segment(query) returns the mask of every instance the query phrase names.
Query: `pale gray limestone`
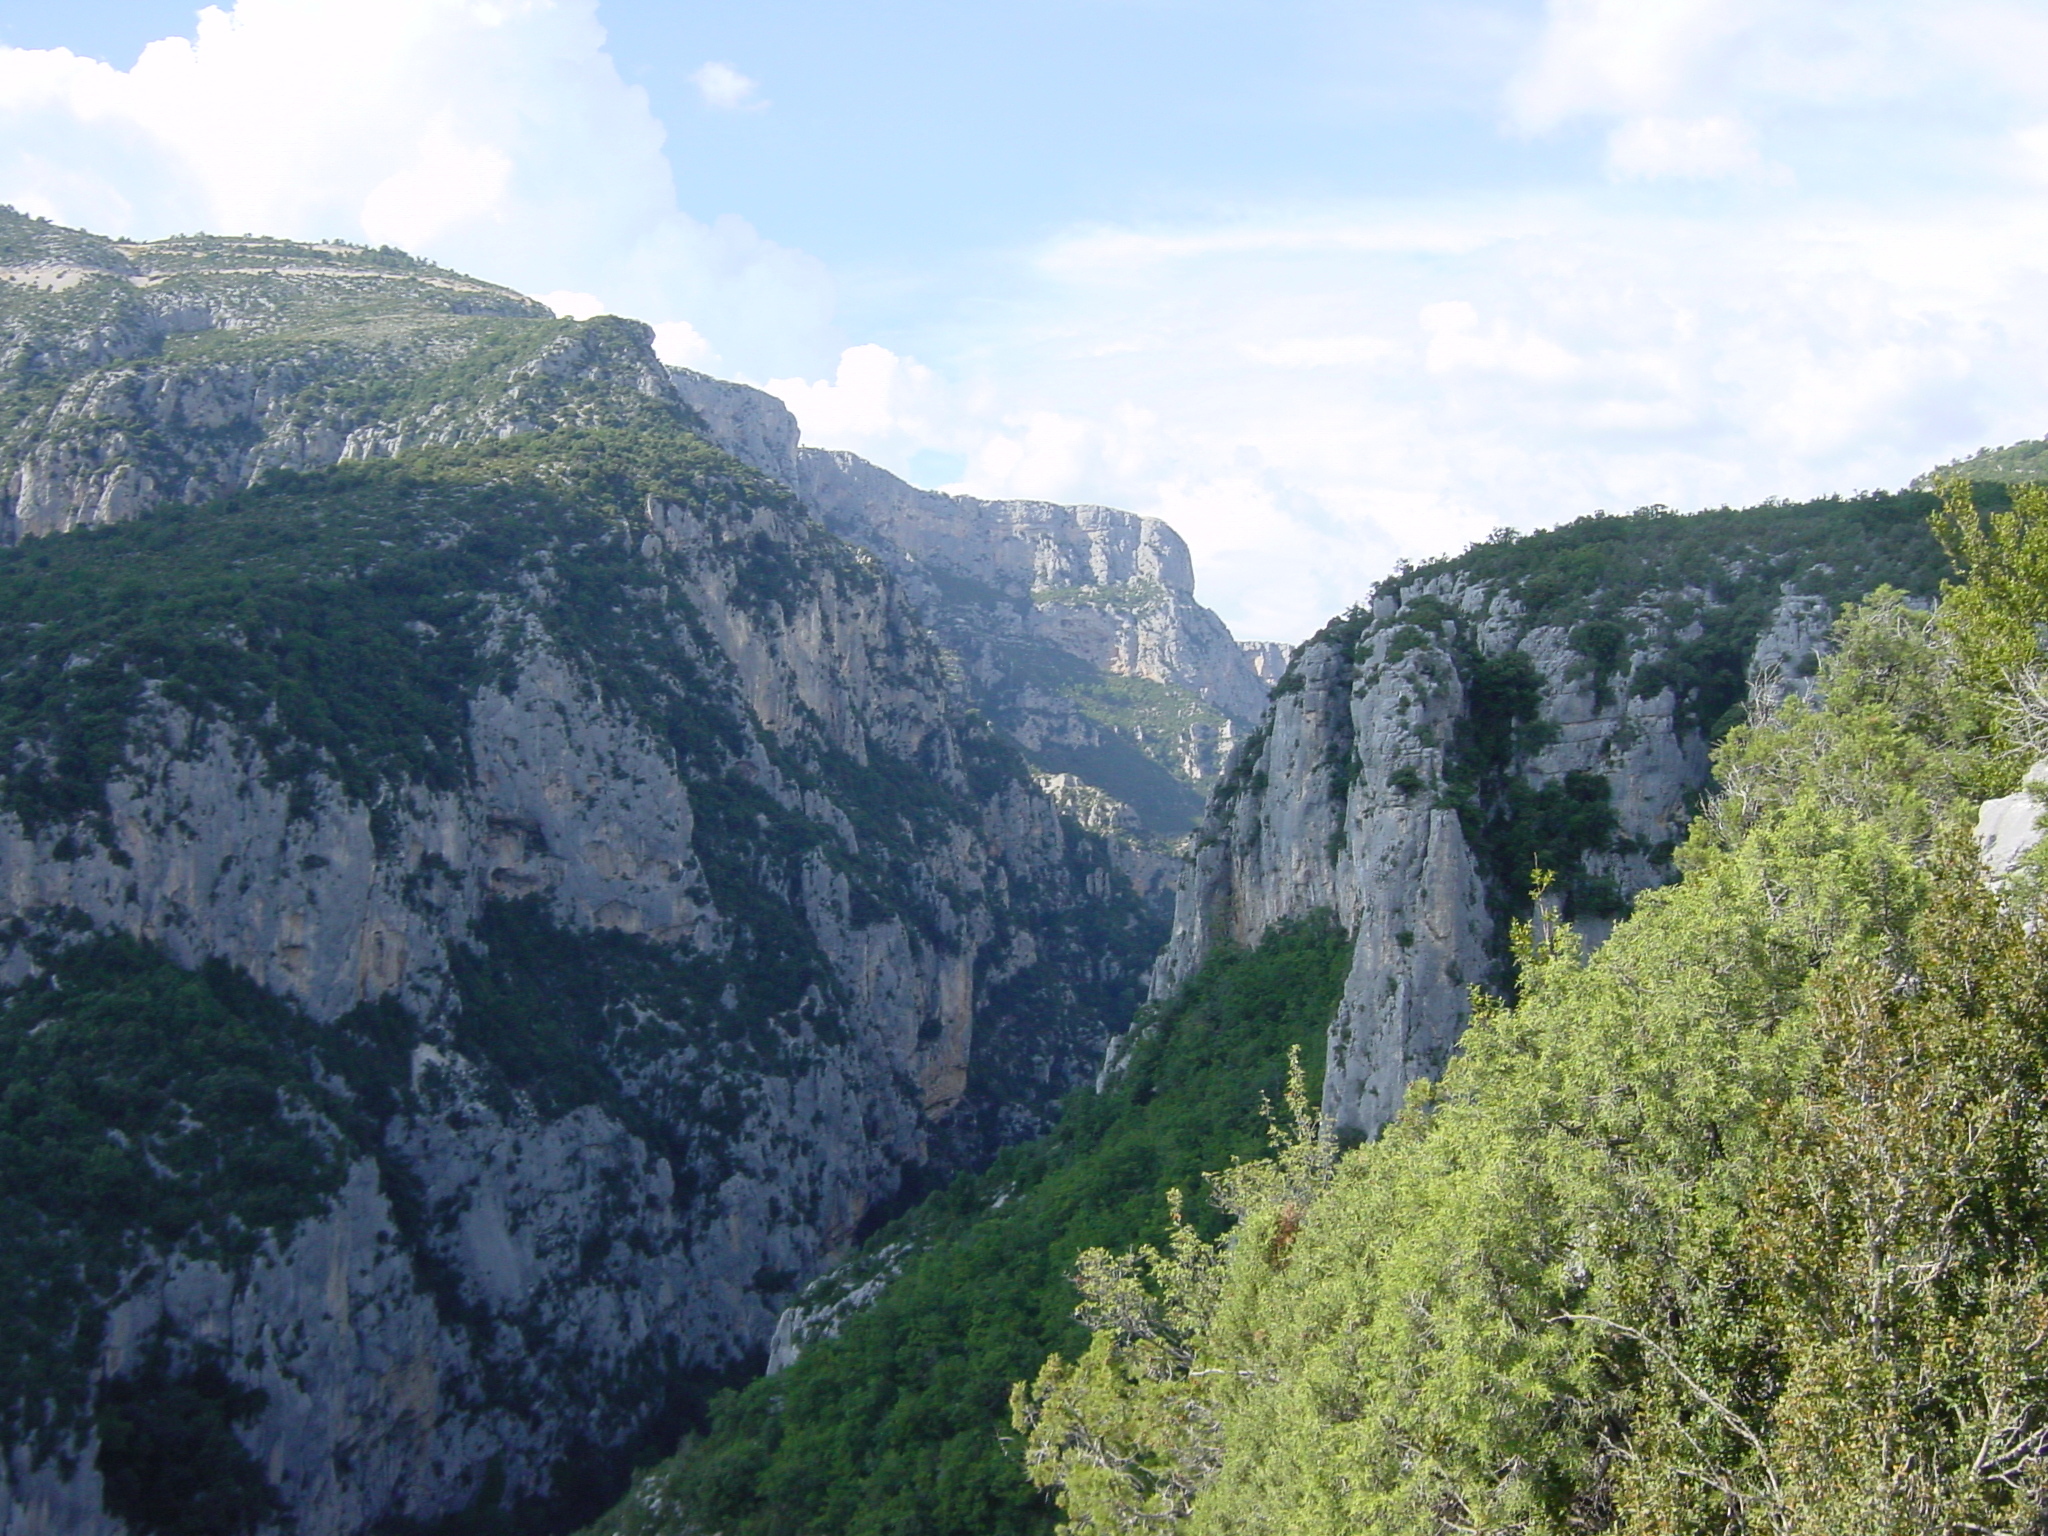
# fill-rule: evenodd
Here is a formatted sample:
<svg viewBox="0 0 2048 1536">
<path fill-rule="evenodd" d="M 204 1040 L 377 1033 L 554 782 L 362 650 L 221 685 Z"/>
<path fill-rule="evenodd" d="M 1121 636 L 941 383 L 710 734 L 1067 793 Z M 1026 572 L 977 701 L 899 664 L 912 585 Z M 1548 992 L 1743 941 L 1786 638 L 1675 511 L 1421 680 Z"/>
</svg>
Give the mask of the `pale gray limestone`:
<svg viewBox="0 0 2048 1536">
<path fill-rule="evenodd" d="M 1656 657 L 1639 650 L 1612 684 L 1601 690 L 1562 629 L 1530 625 L 1507 595 L 1454 573 L 1381 594 L 1355 655 L 1321 638 L 1301 647 L 1244 759 L 1214 797 L 1177 892 L 1174 933 L 1152 976 L 1153 997 L 1170 997 L 1221 939 L 1249 946 L 1276 922 L 1326 908 L 1353 937 L 1353 961 L 1328 1047 L 1323 1109 L 1348 1134 L 1374 1134 L 1394 1115 L 1411 1081 L 1440 1074 L 1468 1020 L 1471 988 L 1492 981 L 1500 957 L 1497 905 L 1453 810 L 1436 802 L 1449 751 L 1468 704 L 1451 648 L 1460 631 L 1484 655 L 1519 648 L 1535 666 L 1551 740 L 1517 764 L 1515 772 L 1534 789 L 1576 772 L 1600 775 L 1609 784 L 1619 835 L 1615 850 L 1588 856 L 1587 873 L 1608 877 L 1624 897 L 1668 879 L 1667 852 L 1684 833 L 1690 800 L 1708 781 L 1708 746 L 1697 727 L 1681 719 L 1669 688 L 1638 697 L 1626 675 Z M 1827 633 L 1827 604 L 1788 592 L 1756 649 L 1773 677 L 1804 678 Z M 1394 644 L 1405 605 L 1428 596 L 1460 614 L 1438 634 Z M 1612 923 L 1588 916 L 1578 926 L 1590 944 L 1603 940 Z M 1113 1041 L 1106 1070 L 1113 1070 L 1127 1043 Z"/>
<path fill-rule="evenodd" d="M 2038 846 L 2043 836 L 2044 794 L 2048 794 L 2048 761 L 2038 761 L 2030 767 L 2020 788 L 2012 794 L 1983 802 L 1979 809 L 1975 832 L 1987 872 L 1995 881 L 2007 878 L 2017 870 L 2022 860 Z"/>
<path fill-rule="evenodd" d="M 1134 792 L 1089 756 L 1112 744 L 1117 732 L 1075 701 L 1073 676 L 1141 679 L 1194 706 L 1182 720 L 1130 726 L 1147 755 L 1190 784 L 1207 784 L 1260 713 L 1279 647 L 1241 648 L 1218 618 L 1195 599 L 1191 557 L 1177 534 L 1161 521 L 1101 507 L 986 500 L 919 489 L 851 454 L 800 445 L 797 423 L 780 401 L 760 390 L 674 369 L 677 390 L 727 451 L 789 487 L 837 534 L 873 552 L 889 567 L 951 653 L 981 705 L 1048 767 L 1114 795 Z M 1163 850 L 1144 836 L 1147 821 L 1171 820 L 1173 812 L 1147 802 L 1117 841 L 1156 860 Z"/>
</svg>

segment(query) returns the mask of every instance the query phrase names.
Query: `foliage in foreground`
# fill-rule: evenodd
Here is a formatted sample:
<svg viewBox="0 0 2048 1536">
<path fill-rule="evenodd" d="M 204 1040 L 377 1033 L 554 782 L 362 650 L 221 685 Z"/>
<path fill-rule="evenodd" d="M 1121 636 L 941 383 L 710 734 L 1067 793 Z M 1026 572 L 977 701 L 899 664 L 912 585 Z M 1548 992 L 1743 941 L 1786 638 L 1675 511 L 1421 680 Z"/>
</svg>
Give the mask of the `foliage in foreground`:
<svg viewBox="0 0 2048 1536">
<path fill-rule="evenodd" d="M 1126 1072 L 1102 1094 L 1077 1093 L 1051 1137 L 1004 1153 L 987 1173 L 959 1181 L 869 1242 L 870 1255 L 904 1244 L 914 1251 L 877 1303 L 848 1320 L 838 1338 L 813 1344 L 793 1367 L 720 1401 L 710 1433 L 649 1473 L 597 1530 L 622 1536 L 658 1531 L 718 1530 L 736 1536 L 807 1532 L 846 1536 L 909 1532 L 987 1536 L 1048 1531 L 1052 1513 L 1022 1474 L 1016 1442 L 1003 1433 L 1007 1385 L 1056 1350 L 1086 1342 L 1073 1317 L 1067 1274 L 1081 1250 L 1164 1236 L 1162 1193 L 1265 1146 L 1260 1100 L 1279 1095 L 1290 1049 L 1322 1061 L 1322 1037 L 1342 990 L 1350 945 L 1326 918 L 1276 928 L 1254 951 L 1215 956 L 1174 1004 L 1147 1024 Z"/>
<path fill-rule="evenodd" d="M 1077 1272 L 1093 1337 L 1077 1360 L 1055 1355 L 1014 1401 L 1032 1478 L 1057 1493 L 1070 1531 L 1327 1532 L 1958 1533 L 2039 1531 L 2048 1494 L 2048 1269 L 2037 1239 L 2048 1220 L 2048 945 L 2028 883 L 1987 888 L 1963 824 L 1972 798 L 2017 776 L 1991 735 L 2023 673 L 1984 665 L 2034 590 L 1987 581 L 2048 512 L 2028 502 L 2001 532 L 1952 496 L 1946 532 L 1978 530 L 1969 594 L 1930 618 L 1885 592 L 1845 618 L 1817 707 L 1792 706 L 1733 732 L 1716 761 L 1724 792 L 1681 851 L 1682 884 L 1651 895 L 1590 961 L 1566 929 L 1523 927 L 1517 1000 L 1480 1007 L 1457 1060 L 1376 1143 L 1333 1158 L 1310 1120 L 1278 1161 L 1222 1181 L 1236 1225 L 1220 1239 L 1183 1229 L 1160 1251 L 1085 1256 Z"/>
</svg>

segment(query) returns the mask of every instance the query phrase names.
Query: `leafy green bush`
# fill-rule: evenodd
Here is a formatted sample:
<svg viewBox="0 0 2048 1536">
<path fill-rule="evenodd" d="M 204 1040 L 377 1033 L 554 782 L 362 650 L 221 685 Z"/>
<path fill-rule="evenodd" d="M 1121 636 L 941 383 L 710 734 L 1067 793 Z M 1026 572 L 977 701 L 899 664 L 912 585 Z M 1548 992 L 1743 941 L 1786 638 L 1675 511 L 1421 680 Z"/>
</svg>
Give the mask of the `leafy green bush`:
<svg viewBox="0 0 2048 1536">
<path fill-rule="evenodd" d="M 2037 1532 L 2048 1491 L 2048 1277 L 2037 1236 L 2048 1215 L 2048 945 L 2036 886 L 1989 887 L 1967 827 L 1994 743 L 1954 697 L 1970 674 L 1948 626 L 1889 592 L 1846 616 L 1815 707 L 1794 703 L 1729 735 L 1716 757 L 1724 792 L 1693 825 L 1679 885 L 1658 892 L 1590 959 L 1568 929 L 1520 928 L 1516 1000 L 1483 1003 L 1442 1081 L 1417 1087 L 1381 1140 L 1337 1156 L 1312 1123 L 1232 1184 L 1238 1226 L 1220 1241 L 1186 1230 L 1159 1252 L 1095 1256 L 1078 1274 L 1094 1331 L 1084 1354 L 1051 1360 L 1018 1405 L 1033 1478 L 1058 1492 L 1073 1536 L 1148 1528 L 1296 1536 L 1609 1530 L 1676 1535 Z"/>
</svg>

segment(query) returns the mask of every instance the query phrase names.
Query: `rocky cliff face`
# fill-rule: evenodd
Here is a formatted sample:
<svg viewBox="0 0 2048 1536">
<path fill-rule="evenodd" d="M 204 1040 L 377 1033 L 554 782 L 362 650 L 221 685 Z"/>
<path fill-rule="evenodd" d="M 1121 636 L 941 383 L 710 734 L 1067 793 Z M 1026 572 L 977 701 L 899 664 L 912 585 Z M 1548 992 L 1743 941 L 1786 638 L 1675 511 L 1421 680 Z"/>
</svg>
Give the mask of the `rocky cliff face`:
<svg viewBox="0 0 2048 1536">
<path fill-rule="evenodd" d="M 1170 995 L 1217 942 L 1253 943 L 1276 921 L 1326 907 L 1354 936 L 1354 961 L 1329 1043 L 1323 1107 L 1348 1133 L 1373 1134 L 1397 1111 L 1408 1082 L 1440 1072 L 1466 1023 L 1471 987 L 1502 985 L 1507 920 L 1527 908 L 1532 869 L 1552 873 L 1556 905 L 1596 943 L 1635 894 L 1669 878 L 1669 856 L 1708 777 L 1708 742 L 1753 689 L 1805 689 L 1837 602 L 1888 580 L 1927 590 L 1935 569 L 1922 498 L 1903 497 L 1677 518 L 1596 519 L 1388 580 L 1371 603 L 1334 622 L 1295 654 L 1266 715 L 1213 795 L 1178 895 L 1173 937 L 1153 973 L 1154 996 Z"/>
<path fill-rule="evenodd" d="M 1267 682 L 1258 670 L 1269 654 L 1242 650 L 1219 619 L 1195 600 L 1188 549 L 1165 523 L 1106 508 L 978 499 L 920 490 L 851 454 L 801 446 L 796 422 L 778 400 L 757 390 L 676 369 L 677 388 L 726 450 L 788 486 L 835 532 L 881 558 L 954 657 L 978 706 L 1022 744 L 1040 771 L 1082 783 L 1126 808 L 1119 840 L 1140 878 L 1165 879 L 1173 861 L 1159 857 L 1172 836 L 1187 830 L 1231 750 L 1264 708 Z"/>
<path fill-rule="evenodd" d="M 248 484 L 269 470 L 305 468 L 565 424 L 620 387 L 658 398 L 668 393 L 665 374 L 646 348 L 616 327 L 563 328 L 538 347 L 529 338 L 550 312 L 524 297 L 391 252 L 260 240 L 189 239 L 126 245 L 3 213 L 0 221 L 0 276 L 8 322 L 0 370 L 11 381 L 0 414 L 0 532 L 7 540 L 127 519 L 165 500 L 192 504 Z M 528 342 L 508 367 L 492 351 L 517 337 Z M 602 382 L 587 398 L 574 386 Z"/>
<path fill-rule="evenodd" d="M 1278 642 L 1239 640 L 1239 646 L 1259 680 L 1269 687 L 1278 682 L 1285 673 L 1292 656 L 1291 648 Z"/>
<path fill-rule="evenodd" d="M 832 535 L 784 490 L 710 448 L 635 324 L 557 322 L 523 299 L 389 253 L 244 240 L 126 246 L 10 216 L 0 228 L 0 353 L 9 372 L 0 453 L 9 541 L 0 572 L 0 1051 L 58 1054 L 9 1113 L 79 1115 L 128 1091 L 93 1032 L 136 1017 L 134 970 L 267 1021 L 231 1100 L 202 1033 L 191 1078 L 99 1136 L 129 1172 L 105 1188 L 80 1171 L 3 1194 L 30 1331 L 12 1346 L 0 1532 L 122 1531 L 166 1466 L 219 1465 L 258 1525 L 339 1534 L 591 1498 L 639 1438 L 673 1430 L 689 1380 L 761 1352 L 780 1306 L 916 1165 L 954 1166 L 1037 1129 L 1130 1005 L 1155 936 L 1103 839 L 1062 816 L 1010 744 L 981 721 L 888 564 Z M 289 1208 L 238 1147 L 295 1146 Z M 190 1222 L 134 1213 L 189 1197 Z M 0 1159 L 36 1150 L 0 1125 Z"/>
</svg>

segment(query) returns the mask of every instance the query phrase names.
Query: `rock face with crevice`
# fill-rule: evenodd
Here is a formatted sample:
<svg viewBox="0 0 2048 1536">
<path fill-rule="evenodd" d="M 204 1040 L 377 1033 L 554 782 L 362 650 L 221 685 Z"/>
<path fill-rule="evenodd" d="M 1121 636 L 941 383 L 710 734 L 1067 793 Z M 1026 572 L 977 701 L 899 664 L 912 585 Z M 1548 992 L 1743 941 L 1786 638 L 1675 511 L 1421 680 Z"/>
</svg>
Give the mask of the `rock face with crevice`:
<svg viewBox="0 0 2048 1536">
<path fill-rule="evenodd" d="M 0 486 L 0 644 L 8 731 L 0 787 L 0 1018 L 98 945 L 233 996 L 249 983 L 302 1042 L 252 1103 L 316 1162 L 307 1215 L 267 1218 L 229 1199 L 184 1237 L 110 1229 L 79 1262 L 109 1283 L 31 1297 L 48 1400 L 6 1402 L 0 1533 L 119 1532 L 95 1409 L 227 1382 L 232 1455 L 296 1530 L 340 1536 L 398 1524 L 594 1511 L 643 1439 L 674 1433 L 694 1381 L 761 1355 L 782 1305 L 916 1169 L 962 1167 L 1041 1127 L 1132 1007 L 1159 933 L 1105 837 L 1062 815 L 1013 744 L 984 720 L 889 563 L 835 535 L 786 489 L 716 450 L 635 323 L 557 321 L 526 299 L 392 253 L 243 239 L 124 244 L 0 214 Z M 60 1243 L 77 1191 L 15 1191 L 11 1218 Z M 188 1108 L 175 1136 L 214 1136 L 206 1112 Z"/>
</svg>

